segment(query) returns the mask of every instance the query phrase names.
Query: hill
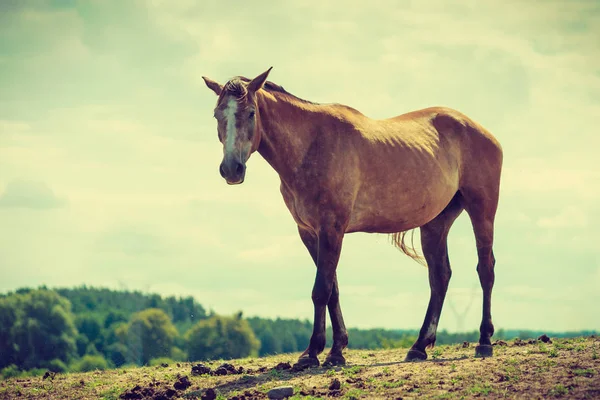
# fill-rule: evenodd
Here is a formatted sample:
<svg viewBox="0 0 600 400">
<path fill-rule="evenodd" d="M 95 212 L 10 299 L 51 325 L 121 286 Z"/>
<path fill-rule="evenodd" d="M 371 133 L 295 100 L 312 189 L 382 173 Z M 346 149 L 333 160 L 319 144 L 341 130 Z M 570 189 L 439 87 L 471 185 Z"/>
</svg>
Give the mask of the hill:
<svg viewBox="0 0 600 400">
<path fill-rule="evenodd" d="M 297 372 L 288 366 L 297 359 L 298 353 L 261 358 L 250 358 L 228 361 L 228 365 L 218 368 L 224 361 L 207 362 L 203 365 L 211 369 L 211 374 L 192 375 L 192 368 L 198 364 L 185 362 L 153 367 L 123 368 L 113 370 L 66 374 L 48 374 L 44 377 L 12 378 L 0 383 L 0 398 L 27 398 L 46 399 L 67 398 L 90 399 L 178 399 L 267 399 L 269 390 L 281 386 L 291 386 L 295 398 L 393 399 L 398 398 L 454 399 L 479 397 L 496 398 L 551 398 L 590 399 L 600 397 L 600 339 L 596 336 L 565 339 L 559 338 L 547 343 L 536 340 L 524 341 L 496 342 L 494 358 L 478 359 L 473 357 L 473 344 L 447 345 L 436 347 L 430 351 L 430 360 L 418 363 L 400 363 L 407 350 L 351 350 L 346 352 L 348 366 L 326 369 L 321 367 Z"/>
</svg>

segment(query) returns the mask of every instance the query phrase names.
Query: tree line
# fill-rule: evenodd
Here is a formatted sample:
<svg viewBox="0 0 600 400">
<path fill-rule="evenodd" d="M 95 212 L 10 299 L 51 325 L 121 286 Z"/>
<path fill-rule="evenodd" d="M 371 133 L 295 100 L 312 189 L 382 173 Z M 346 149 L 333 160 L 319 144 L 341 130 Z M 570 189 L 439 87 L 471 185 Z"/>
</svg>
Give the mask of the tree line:
<svg viewBox="0 0 600 400">
<path fill-rule="evenodd" d="M 81 286 L 74 288 L 25 288 L 0 296 L 0 370 L 3 377 L 42 373 L 48 370 L 56 372 L 83 371 L 120 367 L 126 365 L 152 365 L 180 361 L 192 361 L 249 357 L 302 351 L 307 347 L 312 331 L 312 322 L 293 319 L 244 318 L 241 312 L 227 317 L 208 312 L 191 297 L 165 297 L 155 294 Z M 349 329 L 350 348 L 370 349 L 410 347 L 419 333 L 414 330 Z M 442 331 L 437 334 L 437 343 L 445 344 L 477 341 L 479 332 L 453 333 Z M 494 337 L 498 339 L 535 337 L 544 332 L 499 330 Z M 595 332 L 577 332 L 569 335 L 590 334 Z M 328 333 L 328 346 L 331 346 L 331 332 Z"/>
</svg>

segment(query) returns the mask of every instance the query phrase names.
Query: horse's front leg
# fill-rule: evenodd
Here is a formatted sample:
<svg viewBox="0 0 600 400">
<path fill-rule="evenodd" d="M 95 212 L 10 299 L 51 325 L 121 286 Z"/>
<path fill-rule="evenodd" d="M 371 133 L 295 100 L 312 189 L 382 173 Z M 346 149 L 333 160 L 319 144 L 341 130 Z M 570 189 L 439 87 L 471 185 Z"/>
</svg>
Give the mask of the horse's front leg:
<svg viewBox="0 0 600 400">
<path fill-rule="evenodd" d="M 330 297 L 327 306 L 332 324 L 333 336 L 333 344 L 324 364 L 331 365 L 341 365 L 346 364 L 342 352 L 346 347 L 348 343 L 348 335 L 343 318 L 339 300 L 339 289 L 336 274 L 333 284 Z M 316 265 L 317 264 L 318 242 L 317 235 L 308 230 L 299 227 L 299 233 L 302 240 Z"/>
<path fill-rule="evenodd" d="M 297 366 L 319 366 L 318 356 L 324 349 L 326 341 L 326 309 L 332 295 L 336 279 L 336 270 L 341 250 L 344 231 L 343 227 L 338 222 L 334 221 L 335 222 L 323 224 L 316 235 L 317 241 L 316 263 L 317 269 L 316 277 L 312 293 L 312 299 L 314 306 L 314 322 L 313 333 L 308 347 L 298 360 Z M 335 308 L 339 308 L 339 303 Z"/>
<path fill-rule="evenodd" d="M 348 344 L 348 334 L 344 322 L 339 300 L 339 290 L 337 276 L 334 278 L 334 282 L 330 299 L 328 303 L 328 308 L 332 325 L 333 337 L 333 345 L 325 361 L 324 365 L 334 366 L 337 365 L 345 365 L 345 359 L 343 356 L 342 352 Z"/>
</svg>

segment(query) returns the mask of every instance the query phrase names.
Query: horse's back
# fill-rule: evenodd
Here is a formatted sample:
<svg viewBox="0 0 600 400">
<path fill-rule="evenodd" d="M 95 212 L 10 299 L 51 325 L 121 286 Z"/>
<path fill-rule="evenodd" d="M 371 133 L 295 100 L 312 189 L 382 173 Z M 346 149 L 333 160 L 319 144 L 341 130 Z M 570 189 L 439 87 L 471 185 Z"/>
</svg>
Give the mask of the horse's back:
<svg viewBox="0 0 600 400">
<path fill-rule="evenodd" d="M 441 212 L 457 191 L 487 185 L 493 191 L 499 178 L 502 156 L 501 146 L 489 131 L 463 114 L 453 109 L 441 107 L 433 107 L 414 111 L 384 120 L 372 120 L 359 124 L 360 138 L 353 146 L 359 154 L 361 182 L 354 207 L 350 230 L 383 231 L 399 231 L 422 225 Z"/>
<path fill-rule="evenodd" d="M 494 135 L 479 123 L 459 111 L 445 107 L 432 107 L 396 117 L 399 121 L 414 118 L 424 118 L 429 120 L 439 138 L 439 143 L 446 143 L 446 151 L 450 151 L 451 148 L 458 152 L 459 166 L 459 189 L 462 194 L 474 199 L 479 198 L 486 198 L 488 202 L 497 203 L 503 159 L 503 151 L 501 145 Z"/>
<path fill-rule="evenodd" d="M 480 172 L 476 175 L 486 175 L 487 180 L 493 175 L 499 175 L 502 164 L 503 154 L 501 145 L 494 135 L 480 124 L 459 111 L 446 107 L 429 107 L 404 114 L 388 119 L 400 125 L 409 121 L 420 121 L 421 124 L 429 125 L 434 129 L 425 129 L 417 133 L 417 136 L 425 136 L 433 134 L 442 152 L 458 151 L 460 160 L 460 172 L 462 179 L 467 178 L 475 172 Z M 398 134 L 403 135 L 400 129 Z"/>
</svg>

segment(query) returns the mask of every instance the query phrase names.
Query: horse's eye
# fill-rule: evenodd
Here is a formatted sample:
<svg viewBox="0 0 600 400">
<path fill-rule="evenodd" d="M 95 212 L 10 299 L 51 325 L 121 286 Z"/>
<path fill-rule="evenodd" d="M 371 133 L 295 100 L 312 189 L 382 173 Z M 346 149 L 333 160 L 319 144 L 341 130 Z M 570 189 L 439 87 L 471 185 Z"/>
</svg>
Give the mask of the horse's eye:
<svg viewBox="0 0 600 400">
<path fill-rule="evenodd" d="M 249 119 L 252 119 L 255 115 L 255 111 L 251 111 L 249 114 Z"/>
</svg>

